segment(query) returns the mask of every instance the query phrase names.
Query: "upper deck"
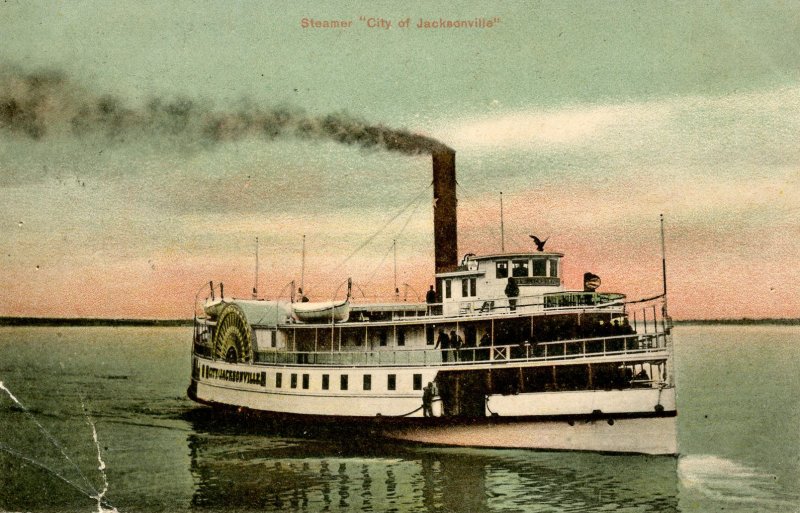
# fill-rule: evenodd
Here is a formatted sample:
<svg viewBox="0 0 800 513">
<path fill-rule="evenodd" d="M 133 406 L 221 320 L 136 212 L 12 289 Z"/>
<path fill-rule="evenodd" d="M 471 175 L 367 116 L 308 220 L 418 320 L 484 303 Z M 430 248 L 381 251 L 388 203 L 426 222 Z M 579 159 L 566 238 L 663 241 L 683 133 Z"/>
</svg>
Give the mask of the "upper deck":
<svg viewBox="0 0 800 513">
<path fill-rule="evenodd" d="M 481 256 L 467 255 L 454 271 L 436 273 L 437 287 L 437 298 L 442 304 L 442 313 L 446 315 L 455 315 L 468 310 L 474 310 L 476 305 L 482 308 L 490 308 L 494 306 L 520 306 L 517 298 L 561 292 L 564 290 L 560 275 L 562 253 L 543 252 L 514 252 Z M 534 303 L 528 301 L 525 307 L 536 307 Z"/>
</svg>

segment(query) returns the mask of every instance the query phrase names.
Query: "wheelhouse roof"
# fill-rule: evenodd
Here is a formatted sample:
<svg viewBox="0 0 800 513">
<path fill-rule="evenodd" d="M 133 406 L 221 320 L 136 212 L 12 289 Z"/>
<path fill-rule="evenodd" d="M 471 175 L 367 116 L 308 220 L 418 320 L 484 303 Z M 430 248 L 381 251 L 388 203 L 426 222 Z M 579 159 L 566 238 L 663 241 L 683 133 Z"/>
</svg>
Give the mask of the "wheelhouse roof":
<svg viewBox="0 0 800 513">
<path fill-rule="evenodd" d="M 518 258 L 545 257 L 563 257 L 565 254 L 558 252 L 546 252 L 533 251 L 529 252 L 511 252 L 478 256 L 472 256 L 470 260 L 497 260 Z"/>
</svg>

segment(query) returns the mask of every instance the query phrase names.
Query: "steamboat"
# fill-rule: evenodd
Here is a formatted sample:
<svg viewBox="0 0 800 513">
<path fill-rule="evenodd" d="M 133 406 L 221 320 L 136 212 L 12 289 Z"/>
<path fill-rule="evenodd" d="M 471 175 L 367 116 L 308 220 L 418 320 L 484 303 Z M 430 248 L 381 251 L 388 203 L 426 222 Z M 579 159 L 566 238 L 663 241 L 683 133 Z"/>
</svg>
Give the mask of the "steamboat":
<svg viewBox="0 0 800 513">
<path fill-rule="evenodd" d="M 547 250 L 539 239 L 531 250 L 458 257 L 457 236 L 455 151 L 438 148 L 433 154 L 435 281 L 424 302 L 357 302 L 351 297 L 350 286 L 340 285 L 340 300 L 308 302 L 299 294 L 279 300 L 228 299 L 213 285 L 194 326 L 191 377 L 188 396 L 199 403 L 263 413 L 281 421 L 363 426 L 391 439 L 443 445 L 590 451 L 677 455 L 676 406 L 671 325 L 667 310 L 662 220 L 663 291 L 650 298 L 628 299 L 624 294 L 600 291 L 600 278 L 587 271 L 582 288 L 570 291 L 562 281 L 562 253 Z"/>
</svg>

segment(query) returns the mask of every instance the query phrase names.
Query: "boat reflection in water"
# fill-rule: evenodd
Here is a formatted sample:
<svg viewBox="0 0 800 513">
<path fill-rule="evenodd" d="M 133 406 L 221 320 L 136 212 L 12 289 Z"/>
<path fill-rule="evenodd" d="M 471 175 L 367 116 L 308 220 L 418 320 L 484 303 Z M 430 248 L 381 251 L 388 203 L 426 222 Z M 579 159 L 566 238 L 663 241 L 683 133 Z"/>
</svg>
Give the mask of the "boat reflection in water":
<svg viewBox="0 0 800 513">
<path fill-rule="evenodd" d="M 636 455 L 611 455 L 575 452 L 537 452 L 525 450 L 497 450 L 431 447 L 387 442 L 367 433 L 339 432 L 325 426 L 310 434 L 308 427 L 292 428 L 258 425 L 251 420 L 243 425 L 241 417 L 228 418 L 205 411 L 198 418 L 188 439 L 191 461 L 191 473 L 196 482 L 191 508 L 199 510 L 274 511 L 516 511 L 533 507 L 546 511 L 581 511 L 603 507 L 623 508 L 638 511 L 678 511 L 677 459 L 672 457 Z"/>
</svg>

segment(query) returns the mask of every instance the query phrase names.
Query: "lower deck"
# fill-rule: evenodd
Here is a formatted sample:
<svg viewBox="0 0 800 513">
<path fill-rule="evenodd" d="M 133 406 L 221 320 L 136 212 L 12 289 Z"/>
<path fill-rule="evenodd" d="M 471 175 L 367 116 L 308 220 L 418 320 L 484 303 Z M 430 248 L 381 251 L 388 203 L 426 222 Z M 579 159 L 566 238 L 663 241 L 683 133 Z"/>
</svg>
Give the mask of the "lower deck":
<svg viewBox="0 0 800 513">
<path fill-rule="evenodd" d="M 194 394 L 201 401 L 245 407 L 256 410 L 295 414 L 363 417 L 396 416 L 423 417 L 426 392 L 434 404 L 428 414 L 437 417 L 483 418 L 497 415 L 518 417 L 535 416 L 584 415 L 598 411 L 619 414 L 661 412 L 674 409 L 674 389 L 669 378 L 666 353 L 653 351 L 630 356 L 630 361 L 608 356 L 570 360 L 477 361 L 434 366 L 336 366 L 293 364 L 276 365 L 230 363 L 194 356 L 192 373 Z"/>
</svg>

